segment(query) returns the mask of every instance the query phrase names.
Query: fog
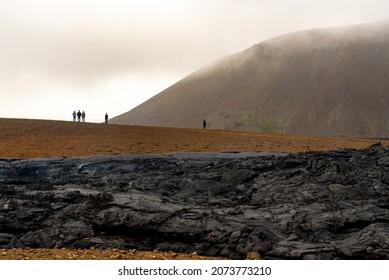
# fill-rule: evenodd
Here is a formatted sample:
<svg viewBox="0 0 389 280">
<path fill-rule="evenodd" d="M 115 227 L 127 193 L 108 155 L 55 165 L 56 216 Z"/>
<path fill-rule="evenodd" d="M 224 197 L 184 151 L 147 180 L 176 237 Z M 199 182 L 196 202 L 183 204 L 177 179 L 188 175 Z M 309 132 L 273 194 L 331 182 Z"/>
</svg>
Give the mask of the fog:
<svg viewBox="0 0 389 280">
<path fill-rule="evenodd" d="M 305 0 L 282 1 L 250 0 L 237 1 L 227 0 L 188 0 L 184 1 L 166 0 L 162 1 L 98 0 L 91 1 L 83 0 L 0 0 L 0 77 L 1 117 L 32 118 L 70 120 L 73 110 L 86 110 L 87 121 L 102 122 L 106 112 L 112 117 L 129 110 L 196 70 L 220 58 L 243 50 L 264 40 L 294 31 L 317 28 L 348 25 L 389 19 L 389 1 L 371 0 L 333 0 L 327 1 Z"/>
</svg>

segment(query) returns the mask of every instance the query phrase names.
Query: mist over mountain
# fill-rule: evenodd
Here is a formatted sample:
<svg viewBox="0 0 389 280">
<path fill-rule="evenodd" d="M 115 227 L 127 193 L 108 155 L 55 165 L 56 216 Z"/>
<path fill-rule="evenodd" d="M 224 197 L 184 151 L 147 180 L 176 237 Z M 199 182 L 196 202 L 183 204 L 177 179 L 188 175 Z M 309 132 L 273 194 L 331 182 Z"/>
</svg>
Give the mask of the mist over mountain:
<svg viewBox="0 0 389 280">
<path fill-rule="evenodd" d="M 132 110 L 112 119 L 110 123 L 201 128 L 203 119 L 207 120 L 208 127 L 213 129 L 246 130 L 265 132 L 363 137 L 389 137 L 389 22 L 380 22 L 344 27 L 301 31 L 281 36 L 262 42 L 236 54 L 221 59 L 193 73 Z"/>
</svg>

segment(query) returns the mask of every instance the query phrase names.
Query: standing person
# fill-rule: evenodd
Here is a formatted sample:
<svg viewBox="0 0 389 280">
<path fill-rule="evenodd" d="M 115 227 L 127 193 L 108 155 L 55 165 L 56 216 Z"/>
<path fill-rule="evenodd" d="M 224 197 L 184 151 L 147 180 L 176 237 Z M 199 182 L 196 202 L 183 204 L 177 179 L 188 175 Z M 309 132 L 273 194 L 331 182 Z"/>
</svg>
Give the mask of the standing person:
<svg viewBox="0 0 389 280">
<path fill-rule="evenodd" d="M 76 115 L 77 115 L 75 110 L 73 113 L 73 122 L 76 122 Z"/>
<path fill-rule="evenodd" d="M 84 111 L 83 110 L 81 117 L 82 115 L 82 122 L 85 122 L 85 119 L 86 115 Z"/>
<path fill-rule="evenodd" d="M 81 116 L 82 114 L 79 109 L 77 113 L 78 122 L 80 122 Z"/>
<path fill-rule="evenodd" d="M 206 125 L 206 120 L 204 118 L 203 123 L 203 129 L 206 129 L 207 123 Z"/>
<path fill-rule="evenodd" d="M 108 114 L 106 112 L 105 117 L 105 124 L 108 124 Z"/>
</svg>

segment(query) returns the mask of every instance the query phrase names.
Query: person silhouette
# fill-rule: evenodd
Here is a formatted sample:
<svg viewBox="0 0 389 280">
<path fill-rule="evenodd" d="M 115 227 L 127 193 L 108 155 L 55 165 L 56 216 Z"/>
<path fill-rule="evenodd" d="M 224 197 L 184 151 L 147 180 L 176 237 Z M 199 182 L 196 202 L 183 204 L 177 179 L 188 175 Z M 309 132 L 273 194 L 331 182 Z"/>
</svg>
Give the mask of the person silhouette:
<svg viewBox="0 0 389 280">
<path fill-rule="evenodd" d="M 79 109 L 77 113 L 78 122 L 80 122 L 81 116 L 82 114 Z"/>
<path fill-rule="evenodd" d="M 203 121 L 203 129 L 206 129 L 207 124 L 205 118 Z"/>
<path fill-rule="evenodd" d="M 82 117 L 82 122 L 85 122 L 86 115 L 84 111 L 83 111 L 81 115 Z"/>
<path fill-rule="evenodd" d="M 105 124 L 108 124 L 108 114 L 106 112 L 105 117 Z"/>
<path fill-rule="evenodd" d="M 73 113 L 73 122 L 76 122 L 76 117 L 77 115 L 75 110 Z"/>
</svg>

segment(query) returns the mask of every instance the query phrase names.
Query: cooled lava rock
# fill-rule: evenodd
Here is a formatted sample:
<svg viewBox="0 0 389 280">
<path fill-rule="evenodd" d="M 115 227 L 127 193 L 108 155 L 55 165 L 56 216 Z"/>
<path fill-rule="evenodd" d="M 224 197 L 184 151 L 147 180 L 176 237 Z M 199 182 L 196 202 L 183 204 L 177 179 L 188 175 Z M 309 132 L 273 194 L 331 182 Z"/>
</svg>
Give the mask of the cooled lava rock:
<svg viewBox="0 0 389 280">
<path fill-rule="evenodd" d="M 292 154 L 280 153 L 186 153 L 155 155 L 116 155 L 70 158 L 0 159 L 0 248 L 91 248 L 106 248 L 173 251 L 239 259 L 244 259 L 248 253 L 256 252 L 265 259 L 389 259 L 389 148 L 381 145 L 375 145 L 365 150 L 343 150 Z"/>
</svg>

